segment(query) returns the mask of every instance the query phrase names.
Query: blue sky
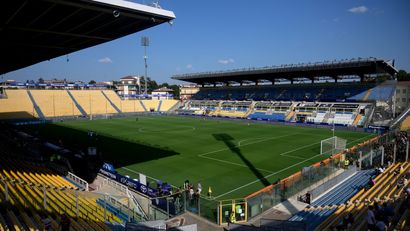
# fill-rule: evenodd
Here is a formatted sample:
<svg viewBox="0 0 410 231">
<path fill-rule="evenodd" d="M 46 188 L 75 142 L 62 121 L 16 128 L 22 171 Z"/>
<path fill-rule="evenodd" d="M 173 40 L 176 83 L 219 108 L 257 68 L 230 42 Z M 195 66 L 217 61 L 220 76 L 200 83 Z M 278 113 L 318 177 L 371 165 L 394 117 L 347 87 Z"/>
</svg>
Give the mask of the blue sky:
<svg viewBox="0 0 410 231">
<path fill-rule="evenodd" d="M 410 71 L 410 0 L 369 0 L 365 1 L 351 0 L 253 0 L 161 0 L 162 8 L 174 11 L 176 19 L 173 25 L 165 24 L 107 43 L 77 52 L 68 55 L 69 61 L 63 56 L 19 70 L 2 75 L 3 79 L 13 79 L 21 81 L 41 78 L 48 79 L 55 78 L 88 81 L 92 79 L 99 81 L 106 81 L 120 78 L 127 75 L 144 75 L 143 49 L 140 45 L 140 36 L 149 36 L 151 41 L 148 51 L 149 76 L 158 82 L 181 83 L 170 79 L 172 75 L 192 72 L 225 70 L 229 69 L 287 64 L 362 57 L 373 57 L 396 60 L 396 68 Z"/>
</svg>

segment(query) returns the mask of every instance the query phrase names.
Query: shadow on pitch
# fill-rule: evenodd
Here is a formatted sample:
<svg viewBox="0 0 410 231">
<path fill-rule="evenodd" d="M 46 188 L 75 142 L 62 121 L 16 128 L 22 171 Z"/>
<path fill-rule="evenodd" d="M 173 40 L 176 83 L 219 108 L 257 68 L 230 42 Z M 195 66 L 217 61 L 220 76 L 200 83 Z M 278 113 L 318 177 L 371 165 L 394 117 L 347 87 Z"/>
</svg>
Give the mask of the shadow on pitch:
<svg viewBox="0 0 410 231">
<path fill-rule="evenodd" d="M 235 143 L 233 137 L 228 134 L 224 133 L 219 133 L 221 134 L 213 134 L 213 136 L 216 140 L 224 142 L 227 147 L 240 158 L 253 173 L 260 181 L 264 186 L 266 186 L 270 185 L 269 181 L 263 176 L 247 158 L 245 158 L 240 149 Z"/>
<path fill-rule="evenodd" d="M 68 157 L 72 166 L 76 174 L 90 182 L 95 178 L 99 170 L 102 166 L 103 162 L 107 162 L 113 164 L 116 169 L 135 164 L 180 154 L 167 147 L 158 146 L 133 140 L 129 140 L 107 135 L 97 133 L 94 137 L 90 138 L 87 130 L 80 130 L 55 124 L 41 124 L 43 125 L 29 126 L 26 127 L 28 133 L 34 134 L 36 137 L 40 137 L 43 142 L 48 141 L 73 151 Z M 83 156 L 80 160 L 77 155 L 79 152 L 88 153 L 88 147 L 97 147 L 97 156 L 90 156 L 86 154 L 82 155 Z"/>
</svg>

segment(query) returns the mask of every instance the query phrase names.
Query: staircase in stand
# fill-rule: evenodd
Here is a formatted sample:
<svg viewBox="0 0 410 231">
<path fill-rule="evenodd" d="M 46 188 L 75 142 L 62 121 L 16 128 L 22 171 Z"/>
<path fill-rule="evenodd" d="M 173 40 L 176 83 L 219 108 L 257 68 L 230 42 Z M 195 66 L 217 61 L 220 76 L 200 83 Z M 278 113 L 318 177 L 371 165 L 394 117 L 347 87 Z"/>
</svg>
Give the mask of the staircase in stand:
<svg viewBox="0 0 410 231">
<path fill-rule="evenodd" d="M 31 90 L 27 90 L 28 95 L 32 103 L 33 103 L 34 109 L 35 110 L 37 114 L 40 119 L 45 119 L 45 117 L 43 113 L 38 105 L 35 100 L 33 96 L 30 91 Z"/>
<path fill-rule="evenodd" d="M 71 98 L 78 109 L 84 117 L 87 117 L 87 114 L 80 104 L 79 104 L 69 90 L 67 90 L 67 92 L 70 97 Z"/>
<path fill-rule="evenodd" d="M 143 100 L 139 100 L 139 101 L 145 112 L 147 112 L 147 110 L 145 106 L 142 101 Z"/>
<path fill-rule="evenodd" d="M 362 115 L 360 114 L 358 114 L 355 119 L 353 123 L 354 126 L 358 126 L 357 125 L 361 119 L 362 117 Z"/>
<path fill-rule="evenodd" d="M 122 113 L 122 112 L 111 100 L 105 93 L 106 92 L 102 91 L 101 92 L 107 100 L 111 105 L 118 113 Z"/>
<path fill-rule="evenodd" d="M 157 108 L 157 111 L 160 112 L 161 107 L 162 103 L 162 100 L 160 100 Z"/>
<path fill-rule="evenodd" d="M 287 116 L 285 120 L 286 121 L 290 121 L 293 117 L 295 113 L 294 111 L 291 111 Z"/>
<path fill-rule="evenodd" d="M 372 88 L 368 90 L 364 96 L 362 100 L 363 101 L 367 101 L 369 97 L 372 92 Z"/>
<path fill-rule="evenodd" d="M 328 123 L 328 121 L 330 117 L 330 114 L 332 113 L 327 112 L 323 118 L 322 124 L 323 123 Z"/>
<path fill-rule="evenodd" d="M 285 89 L 281 92 L 280 93 L 276 98 L 276 100 L 280 99 L 286 92 L 286 89 Z"/>
</svg>

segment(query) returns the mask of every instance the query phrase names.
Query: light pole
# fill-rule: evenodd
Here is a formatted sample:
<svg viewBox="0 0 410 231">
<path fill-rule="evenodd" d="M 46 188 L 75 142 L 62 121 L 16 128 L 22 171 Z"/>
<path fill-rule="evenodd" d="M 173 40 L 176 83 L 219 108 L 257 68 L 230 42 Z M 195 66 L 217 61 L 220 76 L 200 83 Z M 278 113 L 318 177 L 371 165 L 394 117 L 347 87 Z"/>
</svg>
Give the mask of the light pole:
<svg viewBox="0 0 410 231">
<path fill-rule="evenodd" d="M 144 84 L 144 95 L 147 95 L 147 71 L 148 67 L 147 62 L 147 48 L 149 45 L 149 38 L 145 36 L 144 35 L 141 39 L 141 44 L 144 48 L 144 59 L 145 67 Z"/>
</svg>

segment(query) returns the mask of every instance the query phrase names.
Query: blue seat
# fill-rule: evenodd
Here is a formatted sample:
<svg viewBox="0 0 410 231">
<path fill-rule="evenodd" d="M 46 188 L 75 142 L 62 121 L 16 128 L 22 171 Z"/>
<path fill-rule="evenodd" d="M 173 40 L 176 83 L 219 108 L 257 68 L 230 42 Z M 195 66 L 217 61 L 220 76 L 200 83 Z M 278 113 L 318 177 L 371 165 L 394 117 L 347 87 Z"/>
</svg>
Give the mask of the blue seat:
<svg viewBox="0 0 410 231">
<path fill-rule="evenodd" d="M 375 170 L 366 170 L 358 172 L 350 178 L 320 197 L 320 198 L 311 203 L 311 206 L 317 207 L 324 206 L 339 205 L 346 202 L 358 192 L 362 187 L 366 185 L 371 177 L 375 174 Z M 319 209 L 308 211 L 304 210 L 296 214 L 289 219 L 291 221 L 302 221 L 306 222 L 307 230 L 313 230 L 322 222 L 336 210 L 336 207 L 331 209 Z"/>
</svg>

